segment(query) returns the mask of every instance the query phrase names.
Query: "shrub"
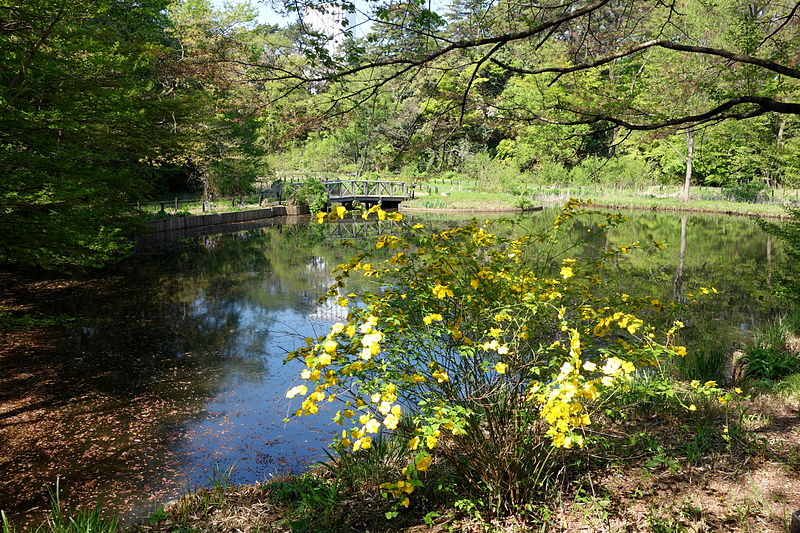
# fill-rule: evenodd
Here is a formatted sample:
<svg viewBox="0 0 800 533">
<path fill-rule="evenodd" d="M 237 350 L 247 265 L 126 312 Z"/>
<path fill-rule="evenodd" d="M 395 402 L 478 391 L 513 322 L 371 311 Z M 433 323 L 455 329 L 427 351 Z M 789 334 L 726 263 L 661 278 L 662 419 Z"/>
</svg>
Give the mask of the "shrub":
<svg viewBox="0 0 800 533">
<path fill-rule="evenodd" d="M 767 185 L 763 181 L 756 179 L 746 181 L 738 182 L 725 186 L 723 189 L 724 194 L 733 201 L 742 202 L 753 203 L 757 201 L 760 195 L 768 189 Z"/>
<path fill-rule="evenodd" d="M 585 209 L 571 199 L 545 233 L 514 238 L 497 235 L 477 222 L 434 233 L 421 224 L 405 225 L 398 235 L 380 235 L 374 250 L 360 254 L 335 269 L 336 282 L 326 295 L 348 309 L 348 322 L 334 324 L 329 332 L 289 355 L 304 360 L 299 384 L 288 390 L 287 398 L 304 397 L 294 416 L 317 414 L 323 402 L 342 402 L 333 419 L 343 427 L 335 445 L 344 457 L 373 447 L 376 434 L 390 433 L 407 443 L 408 462 L 395 467 L 395 476 L 380 485 L 403 506 L 410 506 L 410 495 L 421 486 L 433 461 L 458 479 L 460 485 L 474 489 L 493 512 L 510 512 L 532 500 L 557 479 L 558 465 L 575 448 L 593 444 L 586 432 L 588 425 L 602 425 L 618 391 L 628 387 L 638 367 L 657 371 L 662 360 L 686 349 L 671 344 L 679 324 L 660 332 L 637 316 L 638 311 L 656 312 L 663 304 L 650 299 L 637 300 L 627 295 L 600 296 L 604 258 L 629 253 L 635 246 L 623 246 L 591 263 L 566 257 L 554 262 L 549 260 L 560 229 Z M 344 295 L 350 276 L 357 274 L 375 280 L 375 291 Z M 400 220 L 402 216 L 373 208 L 363 215 Z M 317 214 L 318 221 L 345 216 L 343 207 L 328 214 Z M 604 225 L 614 226 L 622 217 L 607 214 Z M 677 395 L 668 386 L 652 393 Z M 715 387 L 712 382 L 694 387 L 693 391 Z"/>
<path fill-rule="evenodd" d="M 326 188 L 320 180 L 313 178 L 309 178 L 299 186 L 295 187 L 291 185 L 287 184 L 287 189 L 284 193 L 290 205 L 308 205 L 310 209 L 315 212 L 323 210 L 326 206 L 328 197 Z"/>
</svg>

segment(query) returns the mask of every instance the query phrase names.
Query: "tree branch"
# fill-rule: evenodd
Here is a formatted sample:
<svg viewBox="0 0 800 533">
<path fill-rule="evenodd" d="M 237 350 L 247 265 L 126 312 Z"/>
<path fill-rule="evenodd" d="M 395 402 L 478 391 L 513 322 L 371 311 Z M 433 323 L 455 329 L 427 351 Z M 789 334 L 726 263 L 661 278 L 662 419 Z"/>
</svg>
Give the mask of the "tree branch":
<svg viewBox="0 0 800 533">
<path fill-rule="evenodd" d="M 518 74 L 535 75 L 546 73 L 553 73 L 564 74 L 591 69 L 637 53 L 648 48 L 657 47 L 691 53 L 697 53 L 725 58 L 740 63 L 751 64 L 796 79 L 800 79 L 800 70 L 776 63 L 770 60 L 733 52 L 722 49 L 690 45 L 685 45 L 665 40 L 651 40 L 615 54 L 608 55 L 594 61 L 583 63 L 569 67 L 548 67 L 532 70 L 512 66 L 494 58 L 490 60 L 502 68 Z"/>
</svg>

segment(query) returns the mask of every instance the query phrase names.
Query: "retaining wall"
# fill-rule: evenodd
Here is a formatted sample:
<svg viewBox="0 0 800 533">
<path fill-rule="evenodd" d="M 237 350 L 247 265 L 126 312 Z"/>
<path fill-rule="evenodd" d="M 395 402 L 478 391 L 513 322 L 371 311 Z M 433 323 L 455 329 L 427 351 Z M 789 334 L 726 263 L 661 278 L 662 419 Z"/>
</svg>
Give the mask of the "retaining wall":
<svg viewBox="0 0 800 533">
<path fill-rule="evenodd" d="M 154 232 L 175 231 L 208 226 L 232 224 L 272 218 L 280 216 L 309 214 L 308 206 L 271 206 L 271 207 L 233 212 L 155 219 L 150 221 L 152 228 Z"/>
</svg>

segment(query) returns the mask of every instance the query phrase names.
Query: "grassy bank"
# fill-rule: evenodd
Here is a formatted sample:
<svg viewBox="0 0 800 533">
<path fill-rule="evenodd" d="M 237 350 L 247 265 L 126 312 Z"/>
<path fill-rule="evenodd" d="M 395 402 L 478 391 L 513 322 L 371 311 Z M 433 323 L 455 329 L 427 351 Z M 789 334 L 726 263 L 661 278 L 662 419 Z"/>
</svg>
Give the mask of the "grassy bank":
<svg viewBox="0 0 800 533">
<path fill-rule="evenodd" d="M 446 184 L 435 186 L 440 191 L 428 193 L 426 187 L 418 188 L 417 198 L 403 203 L 403 207 L 411 209 L 496 210 L 510 210 L 542 205 L 560 205 L 570 198 L 592 199 L 598 205 L 616 208 L 631 208 L 751 215 L 781 216 L 784 212 L 782 205 L 775 203 L 752 203 L 715 199 L 707 199 L 700 195 L 693 197 L 687 203 L 673 195 L 665 195 L 661 196 L 633 190 L 621 190 L 579 187 L 544 189 L 531 195 L 521 196 L 500 192 L 482 192 L 466 190 L 458 190 L 458 185 L 451 187 Z"/>
</svg>

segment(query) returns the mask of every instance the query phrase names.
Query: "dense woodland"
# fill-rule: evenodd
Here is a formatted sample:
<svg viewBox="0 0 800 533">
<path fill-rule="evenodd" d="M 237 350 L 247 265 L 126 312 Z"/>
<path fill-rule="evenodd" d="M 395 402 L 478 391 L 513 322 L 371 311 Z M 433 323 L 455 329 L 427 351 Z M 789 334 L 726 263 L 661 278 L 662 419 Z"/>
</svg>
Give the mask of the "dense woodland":
<svg viewBox="0 0 800 533">
<path fill-rule="evenodd" d="M 360 10 L 358 28 L 342 27 L 346 42 L 335 50 L 297 16 L 305 9 L 326 10 L 331 2 L 277 5 L 299 22 L 286 26 L 259 24 L 254 7 L 243 4 L 217 9 L 207 0 L 1 0 L 0 5 L 0 162 L 1 182 L 0 261 L 58 268 L 100 265 L 125 250 L 123 237 L 137 231 L 135 204 L 180 192 L 208 195 L 240 194 L 280 174 L 312 172 L 397 175 L 410 181 L 451 172 L 478 180 L 478 188 L 522 193 L 533 184 L 565 183 L 639 186 L 688 183 L 754 190 L 800 185 L 800 3 L 783 1 L 745 2 L 737 0 L 512 2 L 461 0 L 433 9 L 416 2 L 341 4 L 346 11 Z"/>
</svg>

